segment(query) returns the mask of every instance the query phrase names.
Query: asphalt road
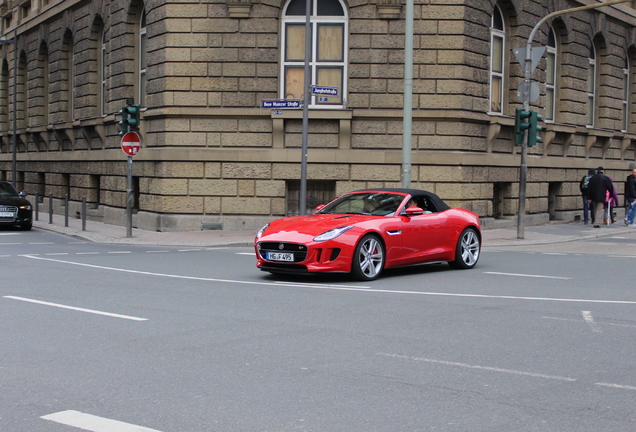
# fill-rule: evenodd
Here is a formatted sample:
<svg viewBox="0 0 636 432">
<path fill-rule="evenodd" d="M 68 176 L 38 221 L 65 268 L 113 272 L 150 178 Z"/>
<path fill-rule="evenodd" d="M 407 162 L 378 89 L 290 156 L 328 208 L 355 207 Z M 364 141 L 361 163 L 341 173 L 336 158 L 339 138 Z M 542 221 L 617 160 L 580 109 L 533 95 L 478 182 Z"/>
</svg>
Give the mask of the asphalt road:
<svg viewBox="0 0 636 432">
<path fill-rule="evenodd" d="M 358 283 L 341 276 L 302 278 L 273 277 L 256 269 L 250 248 L 201 248 L 98 245 L 43 231 L 26 232 L 0 231 L 0 347 L 0 430 L 11 432 L 69 432 L 76 430 L 131 432 L 285 431 L 503 431 L 636 431 L 636 288 L 632 268 L 636 261 L 636 236 L 542 246 L 485 248 L 477 268 L 459 272 L 444 264 L 389 271 L 375 282 Z"/>
</svg>

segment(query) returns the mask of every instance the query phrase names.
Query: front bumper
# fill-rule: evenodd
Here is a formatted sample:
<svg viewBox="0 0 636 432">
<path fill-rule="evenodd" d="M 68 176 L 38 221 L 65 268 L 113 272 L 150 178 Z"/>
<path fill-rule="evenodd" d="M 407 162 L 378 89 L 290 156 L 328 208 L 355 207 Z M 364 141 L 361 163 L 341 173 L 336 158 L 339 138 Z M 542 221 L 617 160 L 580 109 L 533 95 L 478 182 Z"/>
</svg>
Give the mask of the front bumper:
<svg viewBox="0 0 636 432">
<path fill-rule="evenodd" d="M 263 241 L 256 242 L 255 249 L 257 260 L 257 267 L 265 271 L 280 273 L 299 274 L 304 274 L 320 272 L 351 272 L 351 246 L 342 243 L 334 240 L 330 241 L 303 243 Z M 283 261 L 268 259 L 270 252 L 278 254 L 292 254 L 293 261 Z"/>
</svg>

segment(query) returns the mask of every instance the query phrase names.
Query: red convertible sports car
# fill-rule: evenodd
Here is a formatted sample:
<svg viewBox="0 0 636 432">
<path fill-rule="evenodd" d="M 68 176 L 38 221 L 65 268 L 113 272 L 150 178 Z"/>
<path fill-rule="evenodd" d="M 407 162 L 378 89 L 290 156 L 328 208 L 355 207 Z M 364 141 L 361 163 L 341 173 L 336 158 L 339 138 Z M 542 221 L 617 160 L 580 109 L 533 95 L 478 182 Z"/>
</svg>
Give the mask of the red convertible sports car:
<svg viewBox="0 0 636 432">
<path fill-rule="evenodd" d="M 475 266 L 480 255 L 481 239 L 479 215 L 467 210 L 449 207 L 435 194 L 421 190 L 396 188 L 361 190 L 348 193 L 323 206 L 319 206 L 313 215 L 281 218 L 266 225 L 256 234 L 255 247 L 258 267 L 264 271 L 275 273 L 308 274 L 319 272 L 345 272 L 360 280 L 372 280 L 378 277 L 383 269 L 432 262 L 449 262 L 454 268 L 467 269 Z"/>
</svg>

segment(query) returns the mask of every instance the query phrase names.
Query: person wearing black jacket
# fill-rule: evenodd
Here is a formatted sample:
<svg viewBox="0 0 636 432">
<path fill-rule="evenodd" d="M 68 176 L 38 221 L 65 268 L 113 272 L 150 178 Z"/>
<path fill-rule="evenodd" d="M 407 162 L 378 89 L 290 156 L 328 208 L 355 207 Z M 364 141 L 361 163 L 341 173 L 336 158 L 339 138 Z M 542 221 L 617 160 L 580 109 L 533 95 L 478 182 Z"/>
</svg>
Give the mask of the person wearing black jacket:
<svg viewBox="0 0 636 432">
<path fill-rule="evenodd" d="M 626 224 L 631 227 L 636 227 L 634 224 L 634 218 L 636 215 L 636 167 L 632 171 L 631 175 L 628 176 L 625 183 L 625 198 L 626 204 L 630 204 L 626 215 Z"/>
<path fill-rule="evenodd" d="M 587 225 L 589 221 L 589 217 L 591 214 L 591 220 L 593 224 L 595 220 L 594 209 L 593 204 L 591 204 L 588 195 L 589 179 L 596 173 L 595 170 L 590 168 L 587 174 L 583 176 L 580 182 L 580 190 L 583 202 L 584 212 L 584 224 Z"/>
<path fill-rule="evenodd" d="M 603 221 L 604 202 L 605 204 L 606 194 L 608 191 L 612 193 L 614 189 L 612 181 L 604 173 L 604 167 L 598 167 L 595 175 L 590 178 L 588 188 L 588 196 L 594 207 L 594 228 L 600 228 L 599 221 Z"/>
</svg>

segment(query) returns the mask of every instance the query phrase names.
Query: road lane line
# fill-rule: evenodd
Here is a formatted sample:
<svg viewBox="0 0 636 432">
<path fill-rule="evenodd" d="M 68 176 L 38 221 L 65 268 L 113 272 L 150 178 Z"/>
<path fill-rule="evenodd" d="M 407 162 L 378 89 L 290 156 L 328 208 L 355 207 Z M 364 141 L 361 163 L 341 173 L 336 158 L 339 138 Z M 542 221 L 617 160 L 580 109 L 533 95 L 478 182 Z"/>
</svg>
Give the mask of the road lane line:
<svg viewBox="0 0 636 432">
<path fill-rule="evenodd" d="M 106 253 L 110 254 L 129 254 L 133 252 L 130 251 L 113 251 L 109 252 Z"/>
<path fill-rule="evenodd" d="M 73 410 L 68 410 L 46 415 L 40 418 L 61 424 L 93 432 L 110 432 L 114 431 L 121 432 L 159 432 L 161 431 L 119 421 L 96 416 Z"/>
<path fill-rule="evenodd" d="M 617 384 L 608 383 L 598 382 L 600 383 L 595 383 L 596 385 L 601 386 L 607 387 L 614 388 L 629 390 L 636 390 L 636 386 L 621 385 Z"/>
<path fill-rule="evenodd" d="M 601 331 L 596 324 L 592 316 L 591 311 L 582 311 L 582 316 L 586 323 L 588 323 L 594 333 L 595 332 L 600 333 Z"/>
<path fill-rule="evenodd" d="M 30 242 L 29 245 L 50 245 L 55 244 L 54 242 Z"/>
<path fill-rule="evenodd" d="M 431 359 L 397 354 L 383 353 L 376 353 L 376 355 L 393 358 L 403 359 L 422 362 L 451 366 L 480 370 L 503 373 L 541 378 L 569 382 L 576 382 L 578 379 L 567 377 L 551 375 L 507 369 L 492 367 L 473 365 L 462 363 Z"/>
<path fill-rule="evenodd" d="M 570 280 L 573 278 L 563 277 L 550 276 L 542 275 L 518 274 L 513 273 L 493 272 L 482 272 L 485 274 L 501 275 L 508 276 L 522 277 L 537 278 L 559 279 L 560 280 Z"/>
<path fill-rule="evenodd" d="M 146 253 L 168 253 L 171 251 L 167 250 L 148 250 L 150 251 L 146 251 Z"/>
<path fill-rule="evenodd" d="M 566 318 L 557 317 L 543 316 L 542 319 L 558 320 L 562 321 L 566 321 L 580 323 L 582 322 L 578 319 Z M 596 323 L 597 325 L 608 326 L 624 327 L 631 328 L 636 328 L 636 325 L 622 324 L 604 322 L 602 323 Z"/>
<path fill-rule="evenodd" d="M 188 252 L 195 251 L 199 251 L 203 250 L 199 248 L 197 249 L 182 249 L 176 251 L 178 252 Z"/>
<path fill-rule="evenodd" d="M 100 252 L 79 252 L 75 254 L 79 255 L 93 255 L 100 254 Z"/>
<path fill-rule="evenodd" d="M 455 293 L 411 291 L 396 290 L 374 289 L 368 286 L 325 285 L 321 284 L 312 285 L 301 283 L 287 283 L 256 281 L 246 281 L 226 279 L 198 277 L 157 273 L 151 272 L 101 266 L 29 255 L 20 255 L 23 257 L 31 259 L 55 262 L 63 264 L 80 266 L 90 268 L 142 275 L 209 282 L 219 282 L 263 286 L 277 286 L 331 290 L 368 292 L 379 293 L 413 295 L 445 297 L 516 300 L 575 303 L 613 304 L 626 305 L 636 305 L 636 301 L 618 300 L 580 299 L 540 297 L 513 296 Z"/>
<path fill-rule="evenodd" d="M 255 256 L 255 252 L 240 252 L 235 254 L 239 255 L 242 255 Z"/>
<path fill-rule="evenodd" d="M 124 319 L 136 321 L 147 321 L 148 319 L 106 312 L 76 307 L 37 300 L 14 296 L 3 296 L 4 298 L 37 304 L 54 307 L 71 310 L 106 316 L 111 317 Z"/>
</svg>

